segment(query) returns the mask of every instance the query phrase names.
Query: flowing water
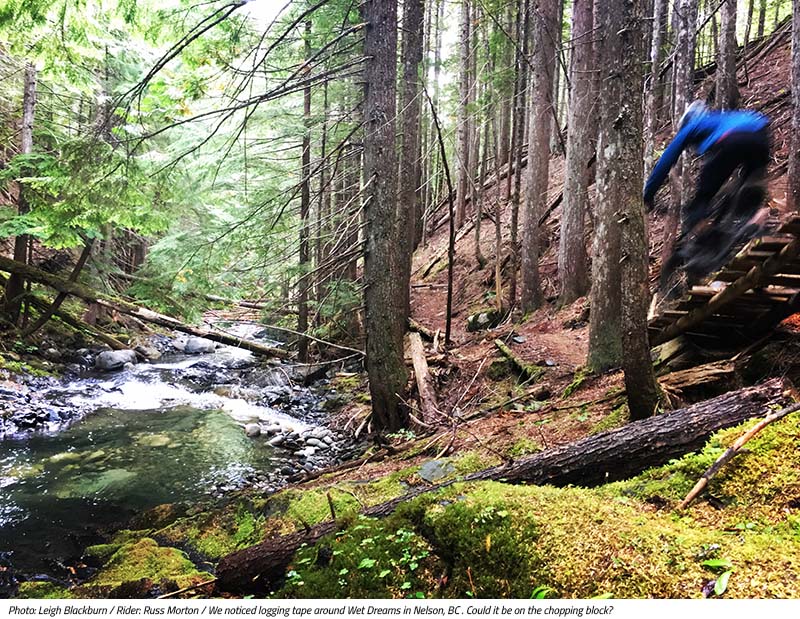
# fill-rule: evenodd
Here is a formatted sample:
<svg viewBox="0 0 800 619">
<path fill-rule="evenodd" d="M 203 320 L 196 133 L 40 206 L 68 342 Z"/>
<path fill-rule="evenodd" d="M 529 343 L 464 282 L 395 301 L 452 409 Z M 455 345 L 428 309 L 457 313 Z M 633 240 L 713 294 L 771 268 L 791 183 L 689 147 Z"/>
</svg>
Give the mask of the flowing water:
<svg viewBox="0 0 800 619">
<path fill-rule="evenodd" d="M 216 492 L 242 487 L 277 467 L 281 455 L 262 438 L 249 438 L 242 427 L 247 423 L 274 424 L 299 432 L 310 427 L 308 423 L 264 404 L 221 395 L 207 384 L 217 378 L 214 369 L 249 360 L 246 353 L 226 348 L 214 354 L 197 357 L 177 356 L 167 362 L 141 365 L 116 374 L 80 379 L 46 395 L 64 405 L 94 409 L 91 413 L 65 428 L 0 442 L 0 552 L 12 550 L 15 570 L 25 573 L 52 573 L 59 560 L 78 556 L 82 548 L 95 541 L 99 528 L 123 523 L 133 515 L 161 503 L 195 501 Z M 198 376 L 205 376 L 204 385 L 198 386 Z"/>
</svg>

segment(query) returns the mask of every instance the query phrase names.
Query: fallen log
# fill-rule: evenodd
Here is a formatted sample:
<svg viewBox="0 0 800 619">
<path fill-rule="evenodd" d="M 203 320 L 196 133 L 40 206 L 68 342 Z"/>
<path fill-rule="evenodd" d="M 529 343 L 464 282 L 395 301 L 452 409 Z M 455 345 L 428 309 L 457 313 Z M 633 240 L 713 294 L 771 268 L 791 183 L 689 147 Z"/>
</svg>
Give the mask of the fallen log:
<svg viewBox="0 0 800 619">
<path fill-rule="evenodd" d="M 544 373 L 544 369 L 538 365 L 526 362 L 514 354 L 506 344 L 497 338 L 494 343 L 500 351 L 520 373 L 526 380 L 535 381 Z"/>
<path fill-rule="evenodd" d="M 69 281 L 31 266 L 0 256 L 0 270 L 19 275 L 28 280 L 46 285 L 61 293 L 72 295 L 91 303 L 96 303 L 102 306 L 169 329 L 247 350 L 254 353 L 271 357 L 285 358 L 291 356 L 288 351 L 264 345 L 213 330 L 191 326 L 171 317 L 140 307 L 126 301 L 102 294 L 76 282 Z"/>
<path fill-rule="evenodd" d="M 408 326 L 409 330 L 418 333 L 429 342 L 433 341 L 435 337 L 435 333 L 431 330 L 416 321 L 412 318 L 408 318 Z"/>
<path fill-rule="evenodd" d="M 715 431 L 733 426 L 762 413 L 771 404 L 783 404 L 786 399 L 782 379 L 773 379 L 760 385 L 732 392 L 692 406 L 631 423 L 621 428 L 594 435 L 575 442 L 529 456 L 512 463 L 497 466 L 466 476 L 463 481 L 494 480 L 513 483 L 592 486 L 630 477 L 647 468 L 660 465 L 701 447 Z M 223 557 L 217 567 L 218 587 L 224 591 L 268 590 L 284 577 L 286 567 L 297 549 L 303 544 L 310 545 L 337 529 L 339 523 L 327 521 L 318 525 L 281 537 L 273 538 Z M 408 494 L 364 510 L 363 514 L 369 517 L 383 517 L 389 515 L 400 505 L 421 494 L 446 487 L 454 483 L 450 481 L 435 486 L 417 488 Z"/>
<path fill-rule="evenodd" d="M 100 342 L 104 343 L 114 350 L 127 350 L 131 347 L 108 334 L 80 320 L 71 314 L 58 308 L 53 311 L 53 304 L 46 301 L 32 294 L 30 294 L 25 297 L 26 302 L 37 310 L 41 314 L 52 310 L 52 314 L 74 330 L 87 333 Z M 0 287 L 4 287 L 7 281 L 4 277 L 0 276 Z"/>
<path fill-rule="evenodd" d="M 409 351 L 411 356 L 420 403 L 420 407 L 423 417 L 423 421 L 429 422 L 441 414 L 438 407 L 438 403 L 435 391 L 433 387 L 425 353 L 420 334 L 415 332 L 409 332 L 407 336 L 409 344 Z"/>
</svg>

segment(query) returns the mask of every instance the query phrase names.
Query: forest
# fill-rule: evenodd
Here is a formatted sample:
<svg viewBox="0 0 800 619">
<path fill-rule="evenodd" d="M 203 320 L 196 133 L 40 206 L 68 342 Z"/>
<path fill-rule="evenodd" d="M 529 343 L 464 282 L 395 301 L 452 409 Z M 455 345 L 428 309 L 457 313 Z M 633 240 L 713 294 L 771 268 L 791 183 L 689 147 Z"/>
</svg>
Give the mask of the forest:
<svg viewBox="0 0 800 619">
<path fill-rule="evenodd" d="M 800 0 L 0 0 L 0 599 L 595 598 L 800 598 L 800 187 Z"/>
</svg>

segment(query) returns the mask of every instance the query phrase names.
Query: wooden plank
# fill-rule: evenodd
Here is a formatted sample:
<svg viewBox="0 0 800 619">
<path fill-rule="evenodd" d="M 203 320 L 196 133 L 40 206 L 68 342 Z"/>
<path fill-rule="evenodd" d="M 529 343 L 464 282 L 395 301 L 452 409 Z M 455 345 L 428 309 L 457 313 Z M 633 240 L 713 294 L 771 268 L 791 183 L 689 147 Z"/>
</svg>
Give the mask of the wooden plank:
<svg viewBox="0 0 800 619">
<path fill-rule="evenodd" d="M 781 271 L 782 265 L 794 260 L 800 250 L 800 239 L 796 238 L 792 242 L 783 248 L 780 252 L 769 257 L 761 266 L 753 268 L 744 276 L 711 297 L 705 305 L 694 310 L 665 329 L 656 337 L 652 344 L 662 343 L 692 329 L 707 317 L 748 292 L 753 287 L 760 284 L 762 280 L 774 275 Z"/>
</svg>

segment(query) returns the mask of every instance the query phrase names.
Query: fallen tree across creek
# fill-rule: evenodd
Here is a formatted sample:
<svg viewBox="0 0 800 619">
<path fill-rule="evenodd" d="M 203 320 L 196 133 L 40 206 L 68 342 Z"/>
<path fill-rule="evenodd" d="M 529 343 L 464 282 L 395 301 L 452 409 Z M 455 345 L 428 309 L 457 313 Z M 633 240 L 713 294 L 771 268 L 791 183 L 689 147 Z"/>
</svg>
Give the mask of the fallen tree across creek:
<svg viewBox="0 0 800 619">
<path fill-rule="evenodd" d="M 76 282 L 72 282 L 34 267 L 0 256 L 0 270 L 19 275 L 28 280 L 45 285 L 61 293 L 71 295 L 121 313 L 132 316 L 141 320 L 187 334 L 247 350 L 255 354 L 272 357 L 287 358 L 292 355 L 289 351 L 257 343 L 214 330 L 188 325 L 174 318 L 98 292 Z"/>
<path fill-rule="evenodd" d="M 783 380 L 774 379 L 760 385 L 742 389 L 681 409 L 632 423 L 617 429 L 587 437 L 578 441 L 468 475 L 463 481 L 495 480 L 511 483 L 593 486 L 634 476 L 646 468 L 660 465 L 701 447 L 714 432 L 736 425 L 752 417 L 762 415 L 769 405 L 786 403 Z M 284 578 L 286 567 L 301 544 L 311 545 L 338 529 L 338 522 L 331 520 L 288 535 L 274 538 L 224 556 L 217 566 L 218 588 L 227 591 L 268 590 Z M 416 489 L 410 493 L 364 510 L 363 515 L 382 518 L 392 513 L 401 504 L 424 493 L 437 490 L 453 483 L 448 483 Z"/>
</svg>

